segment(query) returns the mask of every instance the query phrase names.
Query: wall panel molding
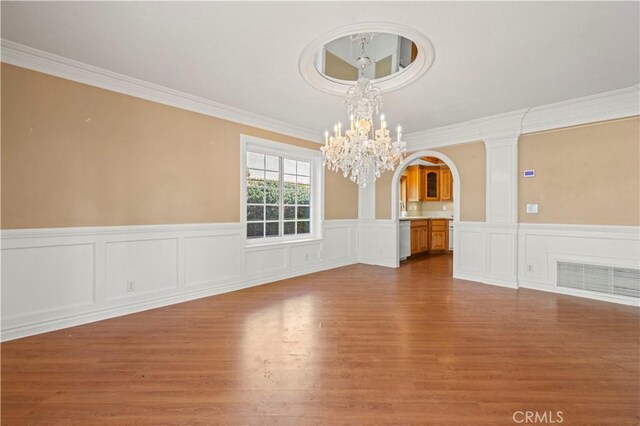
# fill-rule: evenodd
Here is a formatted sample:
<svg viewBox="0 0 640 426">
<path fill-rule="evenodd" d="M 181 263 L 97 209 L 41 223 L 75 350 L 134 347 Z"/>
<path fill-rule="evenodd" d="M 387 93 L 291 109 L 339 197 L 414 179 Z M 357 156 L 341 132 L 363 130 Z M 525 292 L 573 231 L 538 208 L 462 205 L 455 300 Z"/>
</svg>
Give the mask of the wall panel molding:
<svg viewBox="0 0 640 426">
<path fill-rule="evenodd" d="M 640 227 L 634 226 L 579 225 L 565 224 L 520 224 L 518 231 L 519 256 L 518 267 L 519 287 L 589 298 L 597 300 L 640 306 L 638 299 L 557 287 L 557 262 L 562 261 L 637 269 L 640 267 Z"/>
<path fill-rule="evenodd" d="M 9 340 L 227 292 L 332 268 L 358 263 L 358 220 L 336 220 L 323 222 L 323 238 L 257 246 L 247 246 L 244 237 L 244 228 L 238 223 L 98 227 L 80 228 L 21 229 L 2 231 L 2 341 Z M 135 281 L 134 291 L 128 291 L 128 281 Z"/>
<path fill-rule="evenodd" d="M 557 287 L 557 261 L 565 261 L 637 269 L 640 264 L 640 227 L 632 226 L 583 225 L 563 224 L 493 224 L 482 222 L 459 222 L 454 229 L 454 277 L 477 282 L 513 288 L 526 288 L 635 306 L 639 306 L 638 300 L 633 298 L 562 288 Z M 510 269 L 512 259 L 517 259 L 517 269 Z"/>
</svg>

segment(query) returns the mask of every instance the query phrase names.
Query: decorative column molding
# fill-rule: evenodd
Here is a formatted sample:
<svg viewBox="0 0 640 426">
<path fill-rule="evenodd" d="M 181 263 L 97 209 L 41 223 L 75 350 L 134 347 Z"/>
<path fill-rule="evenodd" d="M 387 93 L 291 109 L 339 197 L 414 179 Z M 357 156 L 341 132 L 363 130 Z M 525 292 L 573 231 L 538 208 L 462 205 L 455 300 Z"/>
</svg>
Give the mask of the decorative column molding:
<svg viewBox="0 0 640 426">
<path fill-rule="evenodd" d="M 486 219 L 487 223 L 517 224 L 518 218 L 517 193 L 518 179 L 518 159 L 517 142 L 522 130 L 522 120 L 529 109 L 523 109 L 517 111 L 498 115 L 475 121 L 480 129 L 481 136 L 486 148 Z"/>
<path fill-rule="evenodd" d="M 518 223 L 518 200 L 517 196 L 518 182 L 518 150 L 517 143 L 519 135 L 512 135 L 504 137 L 485 139 L 486 155 L 486 221 L 490 223 L 513 224 Z"/>
<path fill-rule="evenodd" d="M 484 233 L 484 273 L 483 282 L 517 288 L 518 284 L 517 268 L 518 248 L 517 242 L 518 214 L 518 139 L 522 131 L 522 121 L 528 110 L 525 109 L 476 121 L 486 148 L 486 221 Z"/>
</svg>

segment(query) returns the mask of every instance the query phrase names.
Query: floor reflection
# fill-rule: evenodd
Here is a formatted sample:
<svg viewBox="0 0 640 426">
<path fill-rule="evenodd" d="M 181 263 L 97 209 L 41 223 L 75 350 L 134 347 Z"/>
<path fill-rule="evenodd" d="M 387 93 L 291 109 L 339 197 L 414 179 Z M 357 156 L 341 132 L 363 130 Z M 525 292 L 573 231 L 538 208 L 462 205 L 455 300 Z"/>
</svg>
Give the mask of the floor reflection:
<svg viewBox="0 0 640 426">
<path fill-rule="evenodd" d="M 243 363 L 243 384 L 248 389 L 260 390 L 264 389 L 305 390 L 319 387 L 318 353 L 314 349 L 318 349 L 318 338 L 321 325 L 316 317 L 318 299 L 311 294 L 289 298 L 266 306 L 254 313 L 248 315 L 244 323 L 243 342 L 241 347 Z"/>
</svg>

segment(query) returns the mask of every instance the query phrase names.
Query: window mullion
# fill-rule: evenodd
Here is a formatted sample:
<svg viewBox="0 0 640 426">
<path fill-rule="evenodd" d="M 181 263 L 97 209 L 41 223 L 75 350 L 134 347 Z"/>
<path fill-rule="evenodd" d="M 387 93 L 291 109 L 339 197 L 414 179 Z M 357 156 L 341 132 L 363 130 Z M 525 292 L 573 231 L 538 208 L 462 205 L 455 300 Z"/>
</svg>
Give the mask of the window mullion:
<svg viewBox="0 0 640 426">
<path fill-rule="evenodd" d="M 279 157 L 279 175 L 280 179 L 279 180 L 279 236 L 282 237 L 284 236 L 284 201 L 283 197 L 284 177 L 284 161 L 283 157 Z"/>
</svg>

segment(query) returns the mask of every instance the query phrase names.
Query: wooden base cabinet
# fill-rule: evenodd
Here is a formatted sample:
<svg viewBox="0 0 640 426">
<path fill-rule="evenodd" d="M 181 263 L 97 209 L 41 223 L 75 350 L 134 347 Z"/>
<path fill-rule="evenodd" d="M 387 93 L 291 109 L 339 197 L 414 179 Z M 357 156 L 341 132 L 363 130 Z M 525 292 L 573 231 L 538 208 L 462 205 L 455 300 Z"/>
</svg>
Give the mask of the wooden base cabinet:
<svg viewBox="0 0 640 426">
<path fill-rule="evenodd" d="M 449 221 L 446 219 L 422 219 L 411 221 L 411 256 L 428 252 L 439 252 L 448 251 Z"/>
<path fill-rule="evenodd" d="M 415 220 L 411 221 L 411 255 L 414 255 L 426 252 L 429 250 L 430 240 L 429 222 L 428 218 L 427 220 Z"/>
<path fill-rule="evenodd" d="M 431 219 L 430 246 L 430 251 L 443 251 L 448 250 L 448 220 L 444 219 Z"/>
</svg>

